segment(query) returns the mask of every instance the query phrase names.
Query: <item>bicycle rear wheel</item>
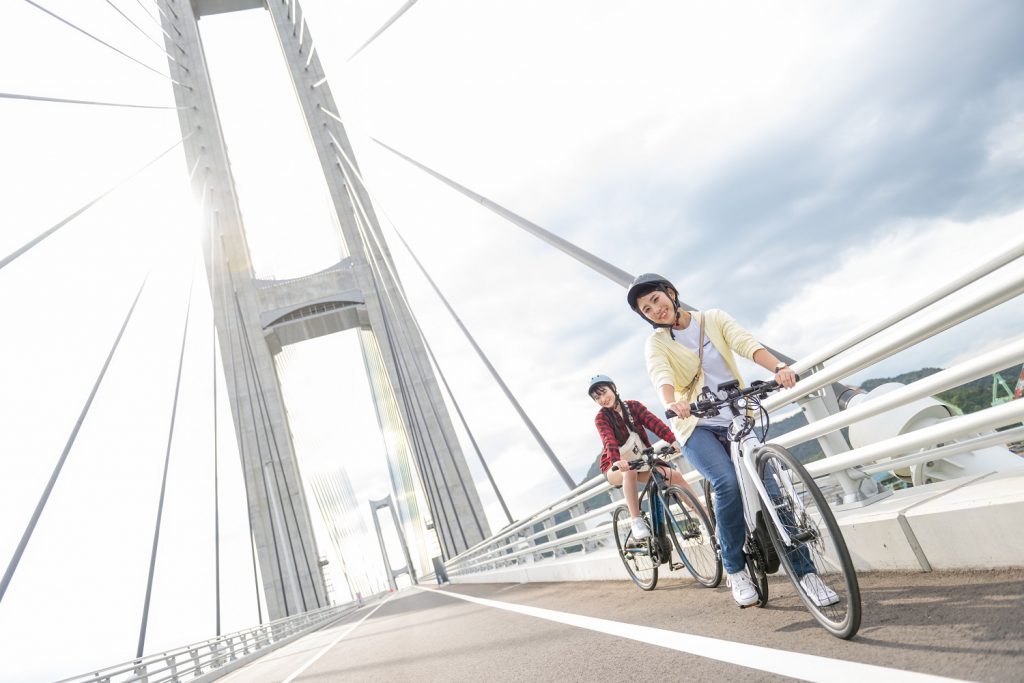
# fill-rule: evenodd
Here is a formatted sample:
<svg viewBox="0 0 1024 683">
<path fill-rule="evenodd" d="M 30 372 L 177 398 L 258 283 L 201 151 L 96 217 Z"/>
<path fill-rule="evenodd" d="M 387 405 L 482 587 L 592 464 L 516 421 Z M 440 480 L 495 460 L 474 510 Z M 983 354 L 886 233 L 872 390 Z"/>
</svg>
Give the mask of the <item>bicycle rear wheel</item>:
<svg viewBox="0 0 1024 683">
<path fill-rule="evenodd" d="M 699 501 L 688 491 L 676 486 L 670 486 L 665 490 L 664 497 L 668 513 L 668 531 L 673 543 L 683 562 L 689 571 L 700 584 L 712 588 L 718 586 L 722 577 L 722 565 L 714 540 L 714 528 Z"/>
<path fill-rule="evenodd" d="M 849 553 L 835 517 L 813 479 L 796 457 L 784 448 L 770 444 L 760 447 L 756 454 L 759 475 L 765 480 L 785 531 L 793 541 L 793 547 L 787 548 L 772 518 L 765 512 L 767 527 L 782 564 L 802 601 L 818 622 L 833 635 L 845 639 L 851 638 L 859 628 L 861 617 L 861 602 L 857 577 Z M 830 595 L 815 581 L 797 575 L 797 565 L 806 570 L 808 560 L 820 578 L 836 595 Z M 771 491 L 771 483 L 778 487 L 778 491 Z"/>
<path fill-rule="evenodd" d="M 651 557 L 651 544 L 654 540 L 653 536 L 640 541 L 634 540 L 632 536 L 632 519 L 627 507 L 623 505 L 616 508 L 613 512 L 613 533 L 620 557 L 630 577 L 637 586 L 644 590 L 650 591 L 655 588 L 658 578 L 658 564 L 656 558 Z"/>
</svg>

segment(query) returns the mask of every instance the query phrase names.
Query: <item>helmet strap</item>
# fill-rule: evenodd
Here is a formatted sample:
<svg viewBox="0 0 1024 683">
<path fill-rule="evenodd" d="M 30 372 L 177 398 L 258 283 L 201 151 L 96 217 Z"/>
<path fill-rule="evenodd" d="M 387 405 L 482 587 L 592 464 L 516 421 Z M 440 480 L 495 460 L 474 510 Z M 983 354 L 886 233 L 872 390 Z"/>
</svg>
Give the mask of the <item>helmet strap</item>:
<svg viewBox="0 0 1024 683">
<path fill-rule="evenodd" d="M 673 323 L 665 324 L 653 322 L 642 313 L 637 312 L 650 323 L 655 328 L 668 328 L 671 339 L 675 340 L 673 328 L 679 322 L 682 310 L 678 300 L 678 294 L 673 290 L 675 296 L 669 297 L 667 288 L 663 285 L 658 285 L 657 290 L 661 292 L 672 301 L 675 313 L 675 319 Z"/>
</svg>

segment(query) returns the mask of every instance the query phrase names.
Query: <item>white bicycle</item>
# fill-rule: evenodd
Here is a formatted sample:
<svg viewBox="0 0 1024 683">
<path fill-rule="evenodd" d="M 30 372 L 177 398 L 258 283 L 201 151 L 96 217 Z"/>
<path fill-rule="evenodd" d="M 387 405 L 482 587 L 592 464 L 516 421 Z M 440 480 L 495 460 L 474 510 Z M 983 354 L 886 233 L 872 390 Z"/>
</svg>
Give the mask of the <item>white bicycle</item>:
<svg viewBox="0 0 1024 683">
<path fill-rule="evenodd" d="M 696 403 L 691 404 L 691 415 L 709 418 L 728 408 L 734 417 L 728 429 L 731 457 L 739 483 L 746 528 L 744 548 L 748 572 L 758 593 L 758 606 L 763 607 L 768 601 L 768 577 L 782 566 L 805 606 L 824 628 L 837 637 L 849 639 L 858 631 L 861 619 L 861 602 L 857 577 L 846 544 L 832 512 L 815 482 L 797 458 L 785 448 L 772 444 L 764 444 L 769 423 L 767 413 L 759 403 L 771 392 L 780 388 L 776 382 L 753 382 L 749 388 L 740 390 L 738 382 L 732 381 L 719 385 L 717 394 L 704 387 Z M 810 572 L 817 573 L 836 594 L 823 597 L 819 582 L 801 582 L 801 577 Z M 705 481 L 706 508 L 715 524 L 715 508 L 709 482 Z M 754 412 L 761 416 L 763 429 L 760 438 L 755 431 Z M 667 411 L 668 418 L 677 416 L 673 411 Z"/>
</svg>

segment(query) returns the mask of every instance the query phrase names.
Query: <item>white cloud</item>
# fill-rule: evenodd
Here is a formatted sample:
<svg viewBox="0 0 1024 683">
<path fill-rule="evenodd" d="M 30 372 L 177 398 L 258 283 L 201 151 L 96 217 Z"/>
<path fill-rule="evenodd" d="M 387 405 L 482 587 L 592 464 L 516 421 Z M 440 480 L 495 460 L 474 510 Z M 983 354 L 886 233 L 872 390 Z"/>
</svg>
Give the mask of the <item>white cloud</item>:
<svg viewBox="0 0 1024 683">
<path fill-rule="evenodd" d="M 1024 114 L 1018 113 L 997 128 L 992 131 L 987 140 L 989 161 L 995 164 L 1016 165 L 1024 165 Z"/>
</svg>

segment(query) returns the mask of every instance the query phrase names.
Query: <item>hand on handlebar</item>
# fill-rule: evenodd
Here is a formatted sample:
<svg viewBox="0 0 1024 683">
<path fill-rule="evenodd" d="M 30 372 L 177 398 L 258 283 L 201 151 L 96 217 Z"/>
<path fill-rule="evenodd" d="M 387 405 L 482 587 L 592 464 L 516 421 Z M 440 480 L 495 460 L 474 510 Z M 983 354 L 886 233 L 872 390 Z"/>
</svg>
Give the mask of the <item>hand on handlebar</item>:
<svg viewBox="0 0 1024 683">
<path fill-rule="evenodd" d="M 684 419 L 690 416 L 691 411 L 690 404 L 684 401 L 676 401 L 666 405 L 667 411 L 671 411 L 677 416 Z"/>
<path fill-rule="evenodd" d="M 617 471 L 624 472 L 628 471 L 632 469 L 630 461 L 626 460 L 620 460 L 613 463 L 611 467 L 611 471 Z"/>
</svg>

